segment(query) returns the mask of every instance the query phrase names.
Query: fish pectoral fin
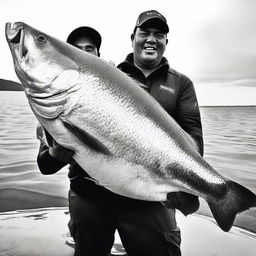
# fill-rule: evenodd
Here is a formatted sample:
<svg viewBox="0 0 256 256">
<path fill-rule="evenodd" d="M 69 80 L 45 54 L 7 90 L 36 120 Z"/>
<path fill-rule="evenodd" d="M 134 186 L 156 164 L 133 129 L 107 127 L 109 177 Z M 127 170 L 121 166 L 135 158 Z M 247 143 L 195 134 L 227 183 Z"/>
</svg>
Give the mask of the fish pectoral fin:
<svg viewBox="0 0 256 256">
<path fill-rule="evenodd" d="M 107 189 L 108 185 L 106 184 L 104 184 L 93 178 L 88 177 L 84 177 L 84 178 L 93 182 L 97 185 L 102 187 L 106 187 Z"/>
<path fill-rule="evenodd" d="M 94 182 L 96 185 L 100 185 L 100 183 L 95 179 L 88 177 L 84 177 L 84 179 Z"/>
<path fill-rule="evenodd" d="M 207 200 L 208 203 L 214 217 L 221 229 L 226 232 L 230 230 L 234 222 L 236 215 L 252 207 L 256 207 L 256 195 L 252 192 L 238 183 L 231 181 L 227 181 L 227 193 L 221 198 L 216 199 L 212 200 Z"/>
<path fill-rule="evenodd" d="M 104 154 L 109 155 L 111 154 L 107 147 L 101 143 L 98 139 L 94 137 L 85 131 L 81 129 L 73 124 L 62 120 L 62 121 L 64 125 L 72 134 L 86 145 L 91 148 L 91 149 Z"/>
</svg>

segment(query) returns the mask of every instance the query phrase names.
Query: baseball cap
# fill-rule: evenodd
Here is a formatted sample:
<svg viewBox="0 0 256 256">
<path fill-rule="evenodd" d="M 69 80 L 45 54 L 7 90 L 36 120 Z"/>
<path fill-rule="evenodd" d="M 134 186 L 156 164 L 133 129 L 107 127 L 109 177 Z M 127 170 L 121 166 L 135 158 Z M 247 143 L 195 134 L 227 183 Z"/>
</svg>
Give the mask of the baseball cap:
<svg viewBox="0 0 256 256">
<path fill-rule="evenodd" d="M 100 35 L 99 32 L 94 29 L 90 27 L 84 26 L 74 29 L 71 33 L 70 33 L 67 39 L 67 43 L 72 44 L 80 37 L 84 36 L 90 38 L 95 44 L 98 50 L 99 50 L 100 46 L 101 46 L 101 42 L 102 40 Z"/>
<path fill-rule="evenodd" d="M 136 28 L 139 27 L 144 27 L 150 25 L 156 27 L 161 30 L 165 33 L 169 33 L 169 29 L 166 18 L 156 10 L 150 10 L 148 11 L 142 12 L 139 16 L 136 23 L 134 31 L 135 33 Z"/>
</svg>

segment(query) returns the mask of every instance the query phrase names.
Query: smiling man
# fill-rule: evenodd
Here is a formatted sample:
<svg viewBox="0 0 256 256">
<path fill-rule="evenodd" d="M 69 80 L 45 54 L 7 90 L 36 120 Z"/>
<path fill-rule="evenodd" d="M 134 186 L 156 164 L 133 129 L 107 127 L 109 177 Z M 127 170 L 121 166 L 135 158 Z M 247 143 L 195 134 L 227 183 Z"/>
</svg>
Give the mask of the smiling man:
<svg viewBox="0 0 256 256">
<path fill-rule="evenodd" d="M 142 28 L 138 27 L 135 34 L 136 35 L 132 34 L 132 40 L 135 54 L 134 55 L 134 64 L 139 68 L 143 70 L 150 70 L 155 69 L 159 66 L 168 41 L 167 36 L 160 28 Z"/>
<path fill-rule="evenodd" d="M 168 42 L 167 35 L 169 28 L 164 17 L 159 13 L 155 11 L 149 11 L 141 14 L 138 19 L 137 23 L 135 27 L 134 32 L 131 36 L 132 43 L 134 51 L 134 65 L 140 69 L 146 76 L 159 67 L 160 64 Z"/>
<path fill-rule="evenodd" d="M 117 67 L 139 82 L 138 84 L 150 93 L 162 106 L 178 123 L 184 131 L 188 133 L 194 140 L 200 154 L 203 154 L 203 143 L 201 119 L 194 87 L 192 81 L 184 75 L 176 71 L 169 66 L 167 59 L 163 57 L 168 41 L 167 36 L 169 29 L 166 18 L 157 11 L 151 10 L 140 13 L 131 37 L 133 53 L 128 54 L 124 62 L 119 64 Z M 196 211 L 200 205 L 197 197 L 189 194 L 180 192 L 181 193 L 169 193 L 167 202 L 163 204 L 156 202 L 137 202 L 136 207 L 130 205 L 129 210 L 129 223 L 126 230 L 121 230 L 120 236 L 125 238 L 129 234 L 129 240 L 134 242 L 129 244 L 124 241 L 125 247 L 129 255 L 166 255 L 181 256 L 180 245 L 180 231 L 176 224 L 175 209 L 178 209 L 186 215 L 190 214 Z"/>
</svg>

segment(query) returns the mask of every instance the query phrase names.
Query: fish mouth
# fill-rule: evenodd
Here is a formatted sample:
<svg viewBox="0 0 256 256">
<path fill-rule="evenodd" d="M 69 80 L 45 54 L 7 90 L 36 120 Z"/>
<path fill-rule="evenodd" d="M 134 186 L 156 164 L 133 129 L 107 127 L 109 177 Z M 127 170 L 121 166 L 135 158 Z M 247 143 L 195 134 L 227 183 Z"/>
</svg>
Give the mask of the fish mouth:
<svg viewBox="0 0 256 256">
<path fill-rule="evenodd" d="M 18 23 L 13 23 L 7 22 L 6 25 L 5 32 L 6 30 L 6 38 L 11 49 L 13 53 L 15 53 L 17 57 L 19 57 L 20 60 L 24 59 L 27 55 L 28 51 L 24 44 L 25 34 L 24 28 L 22 24 L 23 23 L 16 22 Z"/>
</svg>

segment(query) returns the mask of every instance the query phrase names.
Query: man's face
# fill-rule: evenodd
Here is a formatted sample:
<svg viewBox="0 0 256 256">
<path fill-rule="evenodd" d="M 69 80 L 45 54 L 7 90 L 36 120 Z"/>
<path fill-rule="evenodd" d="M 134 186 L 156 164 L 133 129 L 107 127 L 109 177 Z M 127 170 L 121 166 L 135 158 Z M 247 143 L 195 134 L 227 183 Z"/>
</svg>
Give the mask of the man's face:
<svg viewBox="0 0 256 256">
<path fill-rule="evenodd" d="M 167 37 L 167 35 L 158 29 L 156 28 L 151 27 L 147 28 L 142 28 L 138 27 L 134 35 L 132 35 L 132 44 L 134 51 L 134 60 L 136 64 L 142 68 L 153 68 L 158 66 L 161 60 L 165 50 L 168 42 Z"/>
<path fill-rule="evenodd" d="M 96 56 L 99 56 L 98 50 L 95 44 L 90 38 L 86 37 L 83 37 L 79 38 L 72 44 L 76 47 L 82 50 L 92 54 Z"/>
</svg>

